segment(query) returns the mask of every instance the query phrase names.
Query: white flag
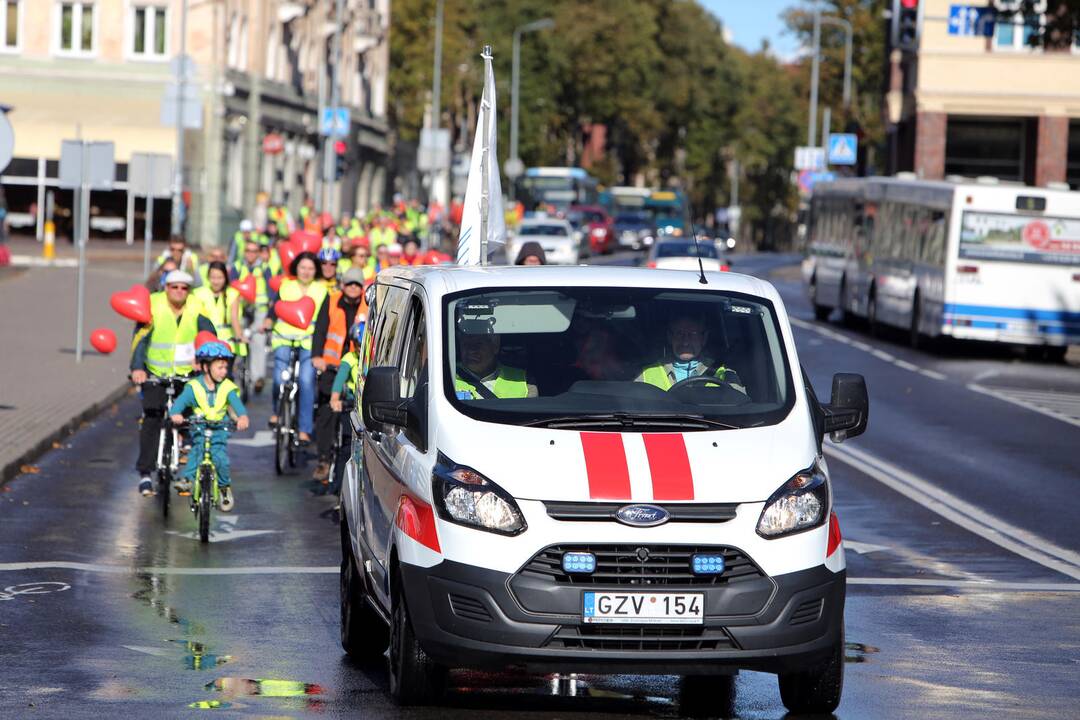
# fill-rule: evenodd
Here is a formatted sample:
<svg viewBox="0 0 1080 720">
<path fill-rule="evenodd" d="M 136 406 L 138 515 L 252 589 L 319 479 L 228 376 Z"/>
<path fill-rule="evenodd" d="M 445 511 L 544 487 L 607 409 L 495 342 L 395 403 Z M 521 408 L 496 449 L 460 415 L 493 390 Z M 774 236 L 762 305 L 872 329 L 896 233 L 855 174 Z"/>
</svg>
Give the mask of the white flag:
<svg viewBox="0 0 1080 720">
<path fill-rule="evenodd" d="M 482 56 L 485 62 L 485 83 L 477 119 L 477 123 L 463 208 L 461 226 L 458 240 L 457 261 L 458 265 L 484 265 L 488 259 L 482 255 L 483 241 L 486 230 L 486 248 L 488 253 L 505 243 L 506 232 L 502 192 L 496 151 L 497 123 L 495 85 L 490 48 L 486 48 Z"/>
</svg>

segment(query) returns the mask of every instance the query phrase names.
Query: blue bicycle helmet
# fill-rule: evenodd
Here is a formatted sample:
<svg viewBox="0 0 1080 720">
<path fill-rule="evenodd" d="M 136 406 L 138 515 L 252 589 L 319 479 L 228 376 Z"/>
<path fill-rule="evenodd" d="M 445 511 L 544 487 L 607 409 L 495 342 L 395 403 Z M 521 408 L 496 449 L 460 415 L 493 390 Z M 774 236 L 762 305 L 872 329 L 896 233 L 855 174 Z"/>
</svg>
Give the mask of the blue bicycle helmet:
<svg viewBox="0 0 1080 720">
<path fill-rule="evenodd" d="M 317 257 L 320 262 L 333 262 L 335 263 L 339 261 L 341 257 L 340 251 L 332 247 L 326 247 L 319 250 Z"/>
<path fill-rule="evenodd" d="M 349 334 L 352 340 L 359 346 L 361 342 L 365 327 L 365 320 L 361 319 L 354 323 Z"/>
<path fill-rule="evenodd" d="M 230 359 L 234 357 L 233 353 L 229 346 L 222 342 L 207 342 L 196 350 L 196 359 L 199 361 L 205 361 L 219 359 Z"/>
</svg>

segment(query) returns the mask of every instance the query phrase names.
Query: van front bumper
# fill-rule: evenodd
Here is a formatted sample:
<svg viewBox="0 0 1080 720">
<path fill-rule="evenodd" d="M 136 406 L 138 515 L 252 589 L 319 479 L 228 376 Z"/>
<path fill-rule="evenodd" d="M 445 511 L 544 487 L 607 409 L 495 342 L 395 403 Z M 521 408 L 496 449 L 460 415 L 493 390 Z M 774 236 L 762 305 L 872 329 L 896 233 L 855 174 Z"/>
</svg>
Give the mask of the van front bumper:
<svg viewBox="0 0 1080 720">
<path fill-rule="evenodd" d="M 430 568 L 401 564 L 400 575 L 413 630 L 424 650 L 437 662 L 453 668 L 496 668 L 517 667 L 533 672 L 572 672 L 664 674 L 725 674 L 742 668 L 777 673 L 826 659 L 841 640 L 846 583 L 846 572 L 833 573 L 823 565 L 803 571 L 716 586 L 650 585 L 543 586 L 521 582 L 521 577 L 446 560 Z M 676 592 L 704 592 L 705 619 L 702 626 L 593 625 L 581 623 L 581 593 L 586 590 Z M 577 609 L 567 614 L 568 602 Z"/>
</svg>

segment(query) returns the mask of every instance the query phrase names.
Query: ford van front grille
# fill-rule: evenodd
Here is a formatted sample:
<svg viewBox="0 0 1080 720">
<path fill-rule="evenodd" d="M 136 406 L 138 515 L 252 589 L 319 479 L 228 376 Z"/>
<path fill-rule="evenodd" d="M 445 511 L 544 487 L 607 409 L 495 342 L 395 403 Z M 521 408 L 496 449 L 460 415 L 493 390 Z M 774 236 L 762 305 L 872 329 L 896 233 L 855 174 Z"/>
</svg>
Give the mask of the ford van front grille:
<svg viewBox="0 0 1080 720">
<path fill-rule="evenodd" d="M 629 627 L 609 625 L 590 626 L 561 626 L 544 645 L 549 648 L 587 650 L 632 651 L 691 651 L 732 649 L 736 647 L 730 636 L 721 628 L 636 627 Z"/>
<path fill-rule="evenodd" d="M 548 578 L 561 585 L 718 585 L 763 577 L 763 573 L 750 559 L 737 549 L 719 546 L 648 545 L 628 544 L 553 545 L 541 551 L 521 570 L 522 574 Z M 562 557 L 567 552 L 592 553 L 596 559 L 596 570 L 589 574 L 568 574 L 563 570 Z M 724 572 L 712 575 L 696 575 L 692 570 L 692 557 L 696 554 L 722 554 L 724 559 Z"/>
</svg>

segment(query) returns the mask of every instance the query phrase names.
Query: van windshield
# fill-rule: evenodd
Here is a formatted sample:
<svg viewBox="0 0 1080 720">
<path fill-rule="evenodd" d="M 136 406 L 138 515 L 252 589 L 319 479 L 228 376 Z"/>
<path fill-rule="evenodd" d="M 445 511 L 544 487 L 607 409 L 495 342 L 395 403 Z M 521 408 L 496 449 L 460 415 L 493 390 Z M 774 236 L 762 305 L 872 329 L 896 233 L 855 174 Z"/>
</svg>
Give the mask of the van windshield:
<svg viewBox="0 0 1080 720">
<path fill-rule="evenodd" d="M 637 288 L 555 287 L 519 289 L 481 289 L 449 296 L 444 305 L 446 396 L 461 412 L 484 421 L 560 428 L 705 430 L 761 426 L 782 421 L 794 404 L 793 383 L 775 311 L 767 300 L 735 293 Z"/>
</svg>

